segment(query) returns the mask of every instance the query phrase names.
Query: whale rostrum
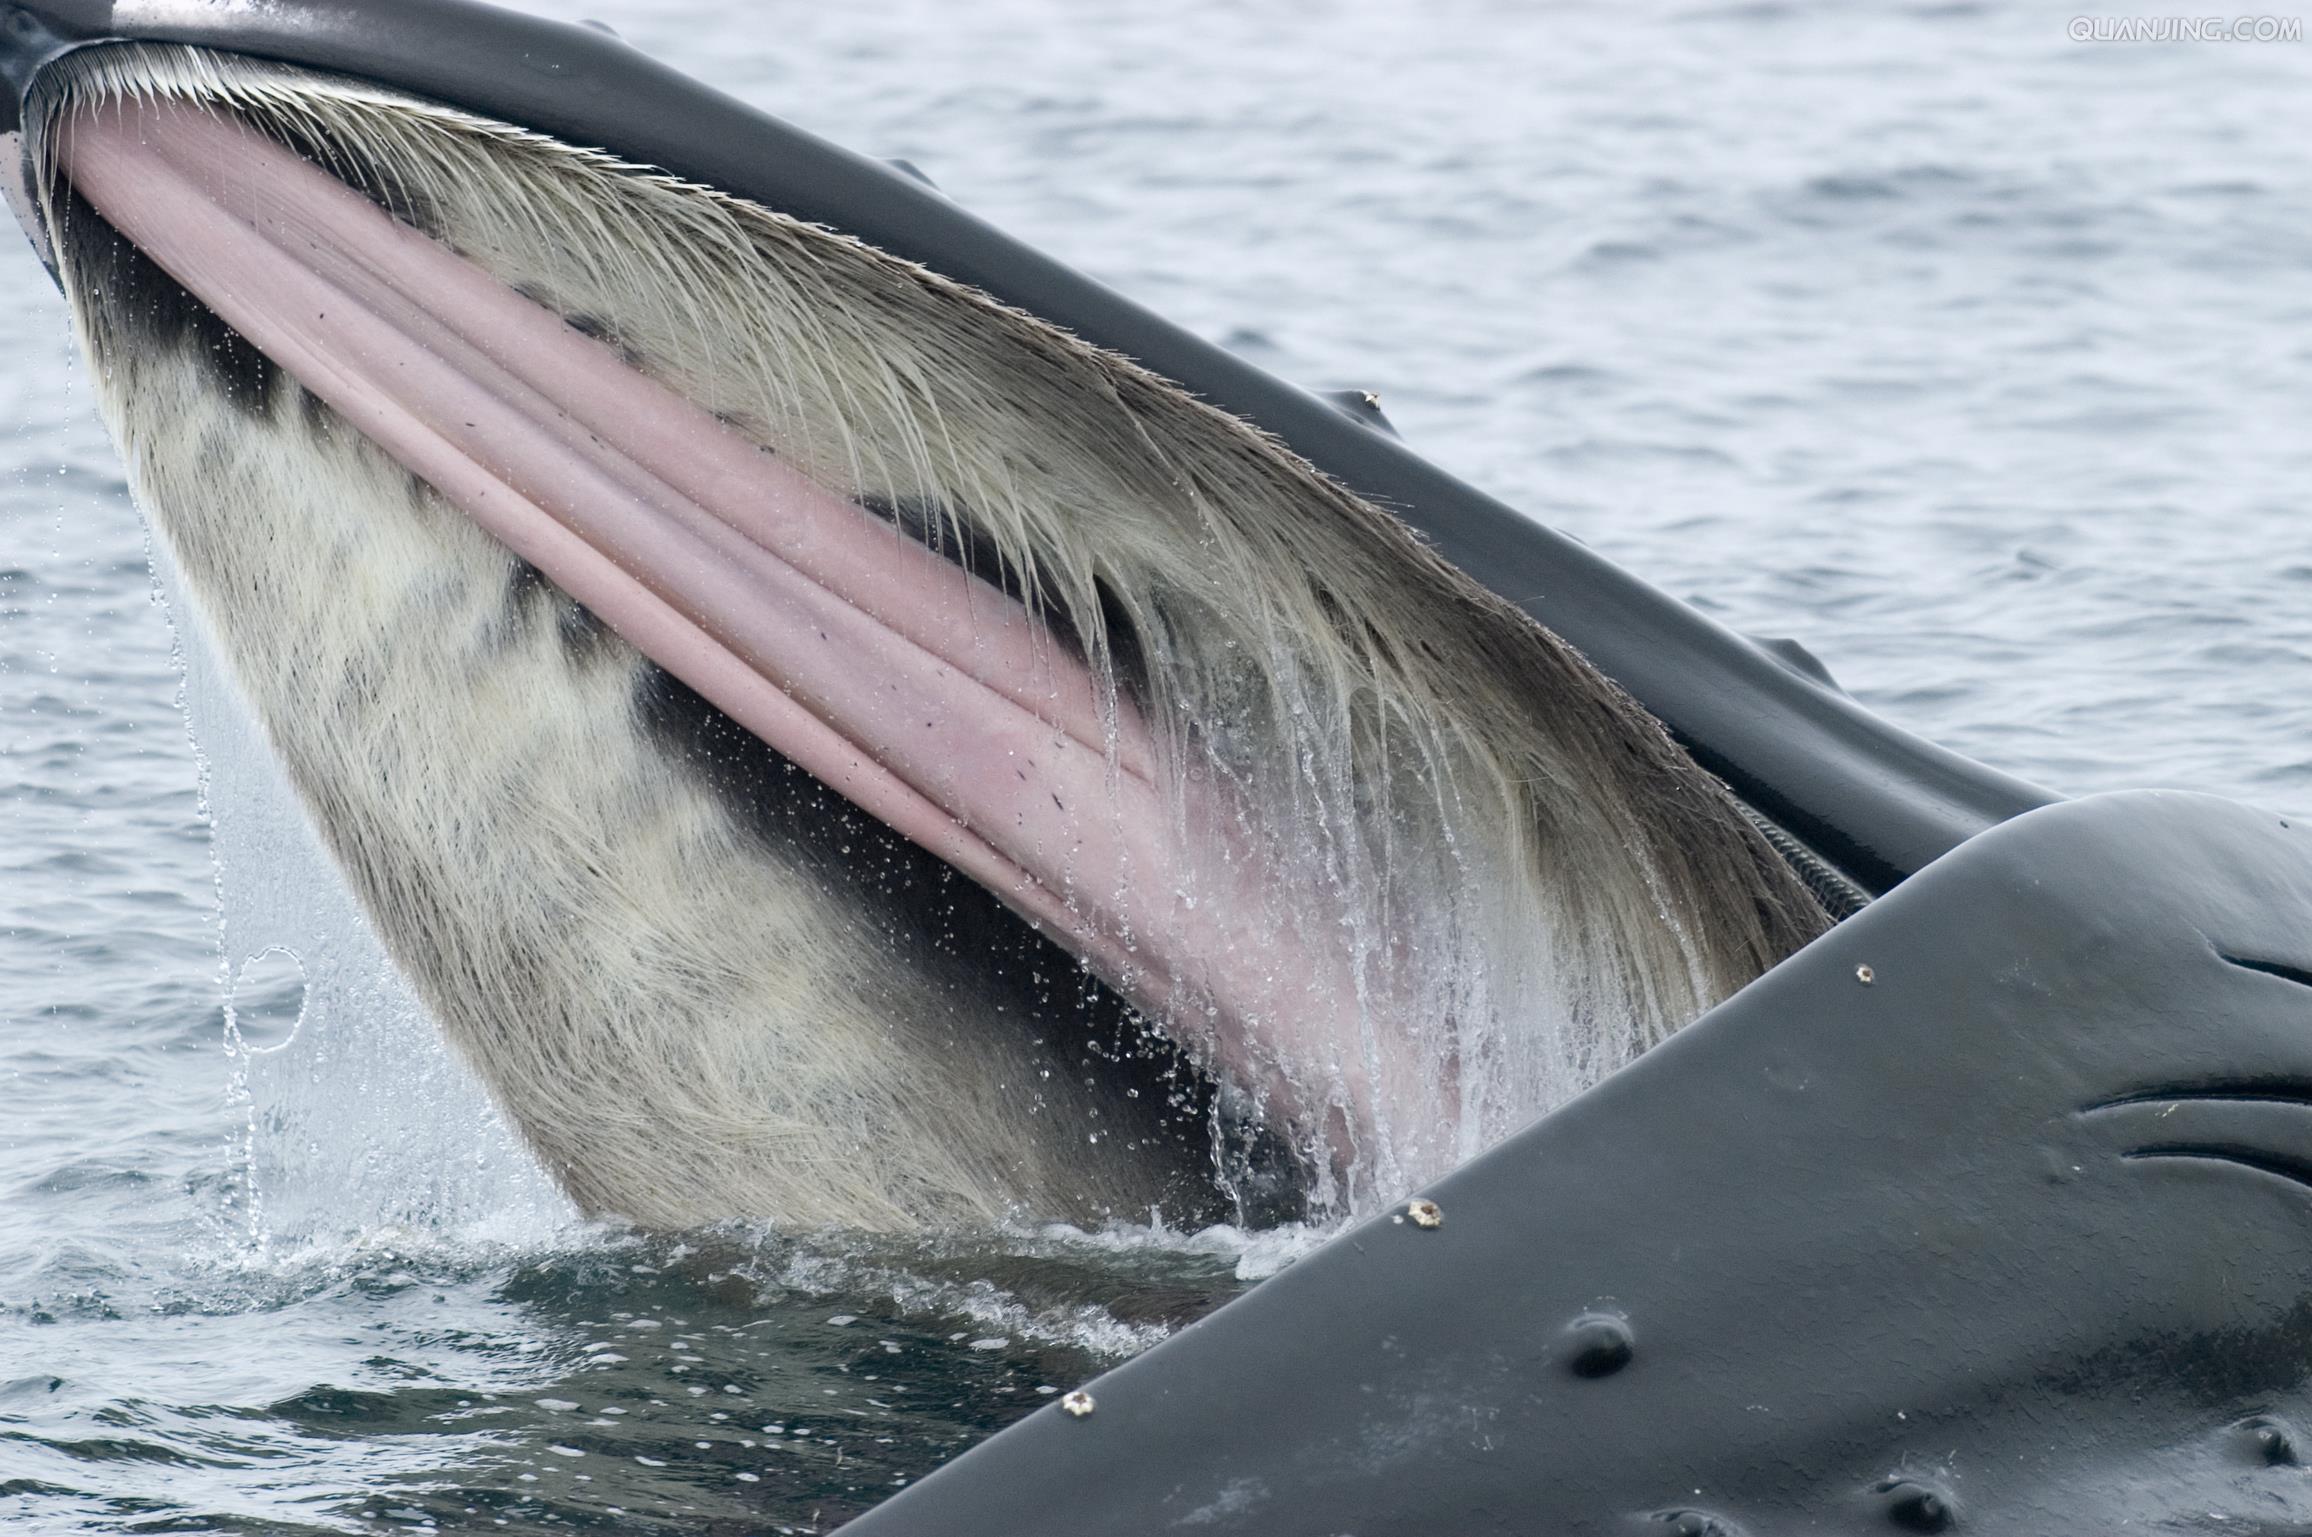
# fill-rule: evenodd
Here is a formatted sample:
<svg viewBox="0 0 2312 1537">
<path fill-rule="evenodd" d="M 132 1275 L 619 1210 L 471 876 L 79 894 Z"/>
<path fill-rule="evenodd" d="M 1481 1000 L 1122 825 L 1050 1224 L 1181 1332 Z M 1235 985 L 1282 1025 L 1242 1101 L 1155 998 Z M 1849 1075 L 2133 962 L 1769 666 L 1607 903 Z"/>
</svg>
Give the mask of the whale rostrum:
<svg viewBox="0 0 2312 1537">
<path fill-rule="evenodd" d="M 845 1528 L 859 1537 L 1033 1537 L 1077 1531 L 1281 1534 L 1548 1533 L 1555 1537 L 1737 1537 L 1741 1534 L 2251 1532 L 2270 1537 L 2312 1529 L 2312 1292 L 2312 833 L 2213 797 L 2135 791 L 2056 805 L 1981 834 L 1597 1089 L 1423 1192 L 1437 1225 L 1384 1214 L 1084 1390 L 1098 1410 L 1080 1422 L 1048 1407 Z"/>
</svg>

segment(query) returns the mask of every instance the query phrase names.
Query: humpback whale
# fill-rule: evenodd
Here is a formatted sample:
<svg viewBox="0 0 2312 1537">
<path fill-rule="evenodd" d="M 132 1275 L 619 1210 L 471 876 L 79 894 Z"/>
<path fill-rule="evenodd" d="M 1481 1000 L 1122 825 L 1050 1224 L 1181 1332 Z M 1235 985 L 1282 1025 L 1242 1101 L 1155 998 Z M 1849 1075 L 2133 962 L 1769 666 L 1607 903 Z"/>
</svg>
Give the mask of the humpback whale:
<svg viewBox="0 0 2312 1537">
<path fill-rule="evenodd" d="M 315 823 L 405 973 L 546 1164 L 586 1208 L 662 1226 L 736 1217 L 882 1227 L 1026 1217 L 1353 1209 L 1448 1167 L 1629 1060 L 1814 936 L 1826 915 L 1754 817 L 1569 645 L 1420 546 L 1397 521 L 1252 427 L 1126 359 L 924 268 L 768 206 L 405 91 L 222 51 L 137 42 L 66 52 L 25 100 L 29 194 L 139 492 Z"/>
<path fill-rule="evenodd" d="M 860 1533 L 1247 1532 L 2306 1531 L 2312 1370 L 2305 834 L 2278 817 L 2200 798 L 2142 793 L 2068 802 L 1872 718 L 1800 652 L 1736 636 L 1423 461 L 1361 410 L 1274 380 L 999 234 L 905 171 L 855 157 L 673 75 L 609 37 L 456 0 L 49 0 L 0 10 L 0 183 L 64 292 L 136 488 L 315 824 L 397 961 L 547 1167 L 586 1208 L 666 1227 L 736 1216 L 888 1228 L 1033 1217 L 1355 1217 L 1333 1243 L 1141 1358 L 1070 1393 L 859 1519 Z"/>
</svg>

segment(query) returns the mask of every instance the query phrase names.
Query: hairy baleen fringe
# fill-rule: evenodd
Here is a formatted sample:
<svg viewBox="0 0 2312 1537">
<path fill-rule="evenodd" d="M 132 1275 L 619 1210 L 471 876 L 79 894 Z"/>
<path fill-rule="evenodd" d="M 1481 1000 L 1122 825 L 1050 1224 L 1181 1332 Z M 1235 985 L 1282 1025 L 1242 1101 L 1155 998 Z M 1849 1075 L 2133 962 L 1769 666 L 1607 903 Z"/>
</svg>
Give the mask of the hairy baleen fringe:
<svg viewBox="0 0 2312 1537">
<path fill-rule="evenodd" d="M 1402 1028 L 1435 1071 L 1439 1102 L 1406 1110 L 1339 1201 L 1351 1204 L 1433 1173 L 1631 1059 L 1821 931 L 1825 914 L 1728 793 L 1632 701 L 1559 638 L 1436 557 L 1401 524 L 1260 432 L 1121 357 L 849 237 L 592 151 L 361 83 L 178 47 L 118 46 L 76 54 L 27 119 L 41 135 L 71 111 L 163 96 L 221 106 L 306 153 L 816 478 L 953 548 L 989 553 L 1034 605 L 1152 720 L 1174 781 L 1209 773 L 1230 786 L 1293 889 L 1345 893 L 1363 971 L 1414 1022 L 1356 1021 L 1357 1049 L 1375 1055 Z M 798 1072 L 834 1109 L 765 1087 L 796 1061 L 795 1030 L 761 1016 L 833 991 L 862 1028 L 901 1007 L 821 956 L 809 977 L 658 980 L 662 991 L 713 994 L 681 1013 L 731 1012 L 710 1046 L 679 1044 L 696 1091 L 669 1084 L 609 1106 L 551 1064 L 552 1041 L 518 1044 L 434 965 L 427 996 L 526 1130 L 586 1200 L 647 1217 L 747 1214 L 892 1225 L 1032 1206 L 1086 1172 L 1069 1158 L 1005 1175 L 968 1152 L 935 1172 L 849 1171 L 836 1147 L 905 1116 L 898 1097 L 870 1111 L 843 1084 L 894 1065 L 836 1056 Z M 193 470 L 197 386 L 108 342 L 119 320 L 66 277 L 141 487 L 248 675 L 269 638 L 221 590 L 250 536 Z M 371 909 L 442 902 L 425 884 L 465 878 L 445 863 L 406 868 L 354 846 L 381 811 L 336 806 L 376 743 L 297 744 L 323 683 L 283 675 L 250 691 Z M 556 1121 L 610 1118 L 673 1150 L 628 1174 L 570 1172 L 623 1154 L 582 1148 Z M 320 501 L 360 481 L 357 447 L 331 442 L 315 463 L 269 470 Z M 413 932 L 441 954 L 474 945 L 390 910 L 379 920 L 408 967 Z M 639 661 L 612 641 L 595 705 L 612 714 Z M 607 1005 L 571 982 L 563 1012 Z M 753 949 L 727 925 L 699 916 L 704 931 Z M 700 955 L 694 966 L 745 968 L 745 957 Z M 684 1195 L 646 1193 L 648 1180 L 690 1182 Z M 473 538 L 436 532 L 486 567 Z M 460 968 L 510 964 L 477 951 Z M 1004 1135 L 974 1122 L 964 1142 Z"/>
</svg>

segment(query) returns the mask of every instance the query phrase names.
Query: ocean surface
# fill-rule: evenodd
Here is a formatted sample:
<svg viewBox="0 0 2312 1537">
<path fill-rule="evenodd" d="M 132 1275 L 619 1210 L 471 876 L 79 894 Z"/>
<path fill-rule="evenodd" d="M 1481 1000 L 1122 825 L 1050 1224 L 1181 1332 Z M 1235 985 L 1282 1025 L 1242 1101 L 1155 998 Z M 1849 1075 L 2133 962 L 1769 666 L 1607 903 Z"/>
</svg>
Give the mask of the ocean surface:
<svg viewBox="0 0 2312 1537">
<path fill-rule="evenodd" d="M 856 149 L 912 159 L 964 204 L 1289 379 L 1372 389 L 1415 447 L 1743 630 L 1800 638 L 1865 702 L 1929 736 L 2066 793 L 2163 784 L 2312 809 L 2312 43 L 2073 43 L 2063 7 L 1828 3 L 1556 7 L 1523 0 L 890 3 L 853 7 L 588 0 L 632 44 Z M 736 1228 L 656 1239 L 580 1222 L 530 1164 L 377 954 L 166 590 L 67 341 L 62 305 L 25 247 L 0 245 L 0 924 L 0 1530 L 15 1533 L 513 1531 L 822 1532 L 1006 1422 L 1287 1263 L 1315 1234 L 1026 1232 L 905 1242 Z"/>
</svg>

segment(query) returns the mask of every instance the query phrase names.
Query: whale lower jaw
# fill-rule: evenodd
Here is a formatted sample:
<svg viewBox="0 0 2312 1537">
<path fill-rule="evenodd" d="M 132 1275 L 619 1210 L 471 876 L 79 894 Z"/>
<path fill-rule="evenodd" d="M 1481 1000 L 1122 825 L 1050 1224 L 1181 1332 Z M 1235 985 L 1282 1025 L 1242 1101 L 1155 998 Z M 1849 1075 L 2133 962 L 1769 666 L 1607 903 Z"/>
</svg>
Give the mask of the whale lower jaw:
<svg viewBox="0 0 2312 1537">
<path fill-rule="evenodd" d="M 1246 1214 L 1278 1178 L 1322 1206 L 1350 1207 L 1455 1161 L 1617 1066 L 1816 932 L 1822 915 L 1727 795 L 1554 638 L 1429 559 L 1398 527 L 1255 434 L 1116 360 L 855 243 L 520 132 L 366 89 L 185 50 L 106 49 L 73 58 L 33 121 L 63 277 L 141 491 L 317 823 L 399 962 L 563 1182 L 589 1207 L 665 1224 L 739 1215 L 886 1226 L 1046 1215 Z"/>
</svg>

